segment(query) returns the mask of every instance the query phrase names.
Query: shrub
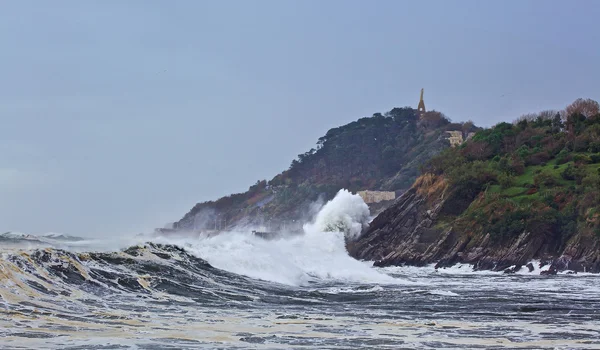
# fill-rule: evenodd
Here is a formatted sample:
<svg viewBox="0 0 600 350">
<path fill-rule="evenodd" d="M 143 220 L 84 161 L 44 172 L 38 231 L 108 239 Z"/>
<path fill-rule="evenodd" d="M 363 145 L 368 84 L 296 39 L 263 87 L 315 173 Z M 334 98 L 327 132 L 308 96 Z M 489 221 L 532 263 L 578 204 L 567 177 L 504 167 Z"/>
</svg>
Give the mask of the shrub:
<svg viewBox="0 0 600 350">
<path fill-rule="evenodd" d="M 511 171 L 509 161 L 506 157 L 502 157 L 497 161 L 496 166 L 497 170 L 500 172 L 506 173 L 510 173 Z"/>
<path fill-rule="evenodd" d="M 596 153 L 600 152 L 600 142 L 591 142 L 588 149 L 588 152 L 595 153 Z"/>
<path fill-rule="evenodd" d="M 527 163 L 533 165 L 541 165 L 546 163 L 550 158 L 550 157 L 547 152 L 537 152 L 537 153 L 530 155 L 527 159 Z"/>
<path fill-rule="evenodd" d="M 572 145 L 573 151 L 578 152 L 583 152 L 587 151 L 590 146 L 590 142 L 589 138 L 583 135 L 581 135 L 576 138 L 573 141 Z"/>
<path fill-rule="evenodd" d="M 556 163 L 560 165 L 568 162 L 571 160 L 571 154 L 565 149 L 564 149 L 560 151 L 556 157 Z"/>
<path fill-rule="evenodd" d="M 538 187 L 544 186 L 547 187 L 551 187 L 557 185 L 557 182 L 554 176 L 550 172 L 546 171 L 541 171 L 538 175 L 534 176 L 534 184 Z"/>
<path fill-rule="evenodd" d="M 519 159 L 515 158 L 514 157 L 511 161 L 509 166 L 512 173 L 516 175 L 520 175 L 524 174 L 525 170 L 525 165 L 523 161 Z"/>
<path fill-rule="evenodd" d="M 500 186 L 504 189 L 508 188 L 513 186 L 514 182 L 514 177 L 509 174 L 503 173 L 499 175 L 498 176 L 498 182 Z"/>
<path fill-rule="evenodd" d="M 573 159 L 576 163 L 580 163 L 589 164 L 593 163 L 590 157 L 584 154 L 576 154 L 573 158 Z"/>
<path fill-rule="evenodd" d="M 517 149 L 517 152 L 518 156 L 522 159 L 526 159 L 524 158 L 528 157 L 530 152 L 528 147 L 525 144 Z"/>
<path fill-rule="evenodd" d="M 528 212 L 520 208 L 516 208 L 504 214 L 501 218 L 497 219 L 495 223 L 490 226 L 490 234 L 496 239 L 511 238 L 519 235 L 525 231 L 526 227 L 526 221 L 528 217 Z"/>
<path fill-rule="evenodd" d="M 569 181 L 573 181 L 577 182 L 578 185 L 581 185 L 581 181 L 582 181 L 584 176 L 586 175 L 584 169 L 583 169 L 579 166 L 576 165 L 574 166 L 570 164 L 566 167 L 566 169 L 561 172 L 560 176 L 564 179 Z"/>
<path fill-rule="evenodd" d="M 591 172 L 593 173 L 591 173 L 587 174 L 582 180 L 582 185 L 585 187 L 589 187 L 593 189 L 600 189 L 600 174 Z"/>
<path fill-rule="evenodd" d="M 576 174 L 577 172 L 575 168 L 570 164 L 561 172 L 561 177 L 566 180 L 570 181 L 574 181 L 576 178 Z"/>
</svg>

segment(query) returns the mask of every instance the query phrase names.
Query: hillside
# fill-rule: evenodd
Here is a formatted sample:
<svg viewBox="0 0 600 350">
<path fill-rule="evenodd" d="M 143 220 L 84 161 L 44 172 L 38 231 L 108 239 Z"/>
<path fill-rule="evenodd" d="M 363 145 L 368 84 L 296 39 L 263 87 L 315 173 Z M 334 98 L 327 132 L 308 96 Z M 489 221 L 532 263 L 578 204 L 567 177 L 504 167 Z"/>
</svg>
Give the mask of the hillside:
<svg viewBox="0 0 600 350">
<path fill-rule="evenodd" d="M 452 265 L 457 262 L 472 263 L 483 269 L 503 270 L 513 266 L 519 267 L 536 258 L 551 264 L 550 272 L 568 269 L 600 272 L 600 115 L 597 101 L 579 99 L 562 112 L 546 112 L 525 116 L 513 123 L 500 123 L 492 128 L 479 131 L 467 142 L 456 148 L 448 149 L 430 160 L 413 187 L 373 221 L 369 229 L 358 241 L 350 243 L 348 247 L 352 255 L 360 259 L 378 260 L 377 265 L 425 264 L 435 262 L 440 266 Z"/>
<path fill-rule="evenodd" d="M 212 201 L 197 204 L 175 225 L 176 229 L 185 230 L 217 229 L 237 225 L 264 225 L 271 229 L 298 227 L 301 220 L 311 213 L 312 202 L 330 200 L 339 189 L 345 188 L 351 191 L 368 190 L 379 190 L 403 192 L 411 186 L 419 173 L 419 168 L 424 162 L 450 145 L 446 131 L 453 131 L 461 139 L 477 129 L 472 123 L 451 123 L 442 113 L 431 111 L 419 117 L 416 110 L 406 107 L 395 108 L 384 114 L 379 113 L 330 130 L 318 140 L 316 147 L 298 156 L 287 169 L 270 180 L 257 181 L 247 192 L 236 194 Z"/>
</svg>

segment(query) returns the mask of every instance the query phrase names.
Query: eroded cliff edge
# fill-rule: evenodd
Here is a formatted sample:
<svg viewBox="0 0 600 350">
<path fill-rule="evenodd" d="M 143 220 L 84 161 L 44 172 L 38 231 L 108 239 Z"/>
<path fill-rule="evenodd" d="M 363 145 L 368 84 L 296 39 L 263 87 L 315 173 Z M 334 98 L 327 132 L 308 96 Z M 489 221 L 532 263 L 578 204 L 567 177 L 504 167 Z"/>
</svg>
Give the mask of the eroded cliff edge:
<svg viewBox="0 0 600 350">
<path fill-rule="evenodd" d="M 445 267 L 460 263 L 472 264 L 475 269 L 512 272 L 522 268 L 528 268 L 527 264 L 533 260 L 539 260 L 543 265 L 551 264 L 548 273 L 567 270 L 582 272 L 600 272 L 600 245 L 597 237 L 577 232 L 565 242 L 554 236 L 541 232 L 525 231 L 509 239 L 498 240 L 478 227 L 465 227 L 463 222 L 455 216 L 475 202 L 486 200 L 483 193 L 475 198 L 465 198 L 457 191 L 452 189 L 444 177 L 430 174 L 426 174 L 417 179 L 413 187 L 396 200 L 394 204 L 374 219 L 369 228 L 357 241 L 349 242 L 347 247 L 350 254 L 358 259 L 375 261 L 374 266 L 409 265 L 423 266 L 427 264 L 436 263 L 436 267 Z"/>
</svg>

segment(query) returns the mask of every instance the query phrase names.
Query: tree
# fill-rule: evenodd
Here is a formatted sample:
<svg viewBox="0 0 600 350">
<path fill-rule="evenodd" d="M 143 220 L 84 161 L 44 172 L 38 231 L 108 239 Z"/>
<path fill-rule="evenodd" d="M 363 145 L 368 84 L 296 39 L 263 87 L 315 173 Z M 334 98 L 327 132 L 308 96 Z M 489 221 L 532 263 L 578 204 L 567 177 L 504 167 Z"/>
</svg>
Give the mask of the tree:
<svg viewBox="0 0 600 350">
<path fill-rule="evenodd" d="M 555 110 L 544 110 L 539 113 L 538 117 L 544 120 L 553 120 L 554 118 L 559 112 Z"/>
<path fill-rule="evenodd" d="M 569 116 L 577 114 L 583 115 L 587 118 L 594 116 L 600 113 L 600 104 L 596 101 L 588 98 L 588 99 L 579 98 L 566 107 L 564 112 L 563 119 L 566 121 Z"/>
<path fill-rule="evenodd" d="M 556 112 L 555 116 L 552 119 L 552 131 L 553 133 L 557 133 L 561 131 L 564 127 L 564 124 L 561 119 L 560 113 Z"/>
<path fill-rule="evenodd" d="M 586 116 L 580 113 L 576 112 L 568 115 L 565 124 L 565 128 L 570 137 L 574 137 L 580 133 L 585 127 Z"/>
<path fill-rule="evenodd" d="M 419 122 L 420 125 L 426 128 L 437 128 L 450 123 L 450 119 L 440 112 L 432 110 L 434 111 L 429 111 L 425 113 L 421 116 L 421 120 Z"/>
<path fill-rule="evenodd" d="M 541 126 L 550 124 L 554 117 L 558 112 L 553 110 L 545 110 L 538 113 L 531 113 L 525 114 L 516 119 L 513 124 L 518 126 L 523 130 L 528 124 L 532 124 L 536 126 Z"/>
<path fill-rule="evenodd" d="M 462 129 L 464 133 L 468 133 L 477 131 L 478 128 L 477 128 L 472 120 L 468 120 L 462 124 Z"/>
<path fill-rule="evenodd" d="M 526 125 L 529 123 L 527 122 L 532 122 L 536 120 L 538 118 L 539 114 L 535 113 L 529 113 L 522 115 L 513 122 L 513 124 L 517 125 L 522 124 Z M 521 123 L 524 122 L 526 123 Z"/>
</svg>

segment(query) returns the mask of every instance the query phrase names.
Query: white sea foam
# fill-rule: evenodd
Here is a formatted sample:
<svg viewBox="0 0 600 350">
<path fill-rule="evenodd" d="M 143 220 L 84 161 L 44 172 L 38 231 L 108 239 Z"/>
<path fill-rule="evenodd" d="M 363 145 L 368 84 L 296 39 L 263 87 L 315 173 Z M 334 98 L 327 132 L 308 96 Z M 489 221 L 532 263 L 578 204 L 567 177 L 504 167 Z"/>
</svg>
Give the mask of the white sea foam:
<svg viewBox="0 0 600 350">
<path fill-rule="evenodd" d="M 331 287 L 324 290 L 318 290 L 320 291 L 331 294 L 344 294 L 349 293 L 347 294 L 364 293 L 373 293 L 377 292 L 384 291 L 384 288 L 378 285 L 375 285 L 375 286 L 367 288 L 351 287 Z"/>
<path fill-rule="evenodd" d="M 361 262 L 350 257 L 345 249 L 344 235 L 339 232 L 307 232 L 303 235 L 266 241 L 247 232 L 227 232 L 212 237 L 202 238 L 194 242 L 186 241 L 175 241 L 158 238 L 158 242 L 168 242 L 180 245 L 193 254 L 208 261 L 211 265 L 224 270 L 259 279 L 291 285 L 303 285 L 314 279 L 324 280 L 328 279 L 351 282 L 393 284 L 401 281 L 378 271 Z"/>
<path fill-rule="evenodd" d="M 432 290 L 428 292 L 433 295 L 448 296 L 459 296 L 459 294 L 449 291 L 444 290 L 440 290 L 436 289 L 437 290 Z"/>
<path fill-rule="evenodd" d="M 361 233 L 363 228 L 368 224 L 370 217 L 370 212 L 368 207 L 360 196 L 353 194 L 343 188 L 337 194 L 334 199 L 326 203 L 316 216 L 314 222 L 305 225 L 304 230 L 308 232 L 342 232 L 350 239 L 356 239 Z"/>
<path fill-rule="evenodd" d="M 335 280 L 362 283 L 380 283 L 385 284 L 400 283 L 401 280 L 394 278 L 350 257 L 345 248 L 345 238 L 353 238 L 358 236 L 369 216 L 368 208 L 362 198 L 342 189 L 334 199 L 324 205 L 311 224 L 304 225 L 304 234 L 296 236 L 268 241 L 253 235 L 249 232 L 226 232 L 210 237 L 205 237 L 194 240 L 179 238 L 156 238 L 158 242 L 179 244 L 195 255 L 206 260 L 215 267 L 254 278 L 291 285 L 303 285 L 312 280 Z"/>
</svg>

